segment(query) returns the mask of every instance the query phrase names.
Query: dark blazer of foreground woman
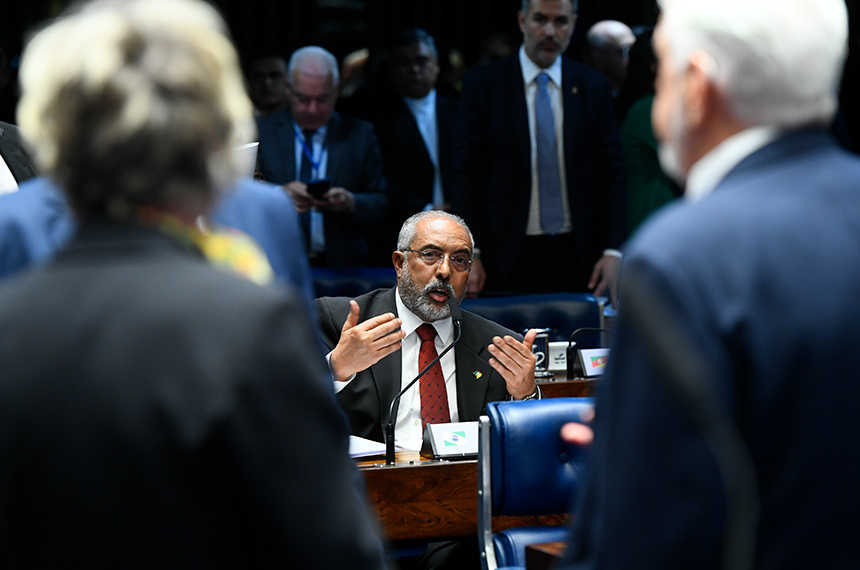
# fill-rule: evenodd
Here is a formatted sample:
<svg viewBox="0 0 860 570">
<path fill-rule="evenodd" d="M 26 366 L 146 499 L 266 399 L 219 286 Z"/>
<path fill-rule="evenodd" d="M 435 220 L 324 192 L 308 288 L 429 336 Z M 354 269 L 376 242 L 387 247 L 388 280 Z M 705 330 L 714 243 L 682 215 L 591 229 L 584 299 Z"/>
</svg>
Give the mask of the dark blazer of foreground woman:
<svg viewBox="0 0 860 570">
<path fill-rule="evenodd" d="M 86 222 L 70 246 L 45 267 L 10 278 L 0 286 L 0 526 L 0 568 L 383 568 L 382 554 L 348 453 L 346 423 L 333 398 L 328 372 L 303 298 L 281 288 L 261 287 L 210 266 L 197 250 L 152 229 L 107 222 Z"/>
</svg>

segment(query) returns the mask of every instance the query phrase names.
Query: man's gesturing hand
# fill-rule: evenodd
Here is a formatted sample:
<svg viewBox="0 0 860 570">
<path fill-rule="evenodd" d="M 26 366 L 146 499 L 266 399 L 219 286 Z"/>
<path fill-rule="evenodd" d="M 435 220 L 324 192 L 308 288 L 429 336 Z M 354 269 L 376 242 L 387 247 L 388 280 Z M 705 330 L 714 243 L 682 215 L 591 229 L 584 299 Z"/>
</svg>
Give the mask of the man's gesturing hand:
<svg viewBox="0 0 860 570">
<path fill-rule="evenodd" d="M 493 343 L 487 348 L 493 357 L 489 361 L 490 365 L 502 375 L 506 382 L 508 392 L 514 399 L 519 400 L 534 393 L 536 388 L 535 375 L 536 357 L 531 350 L 537 333 L 536 329 L 530 329 L 526 334 L 522 343 L 507 334 L 504 338 L 497 336 L 493 338 Z"/>
<path fill-rule="evenodd" d="M 343 326 L 340 338 L 330 357 L 330 365 L 335 381 L 346 381 L 354 374 L 368 368 L 386 356 L 401 348 L 401 342 L 405 334 L 400 328 L 402 321 L 391 312 L 371 318 L 359 324 L 359 306 L 355 300 L 350 300 L 350 312 Z"/>
</svg>

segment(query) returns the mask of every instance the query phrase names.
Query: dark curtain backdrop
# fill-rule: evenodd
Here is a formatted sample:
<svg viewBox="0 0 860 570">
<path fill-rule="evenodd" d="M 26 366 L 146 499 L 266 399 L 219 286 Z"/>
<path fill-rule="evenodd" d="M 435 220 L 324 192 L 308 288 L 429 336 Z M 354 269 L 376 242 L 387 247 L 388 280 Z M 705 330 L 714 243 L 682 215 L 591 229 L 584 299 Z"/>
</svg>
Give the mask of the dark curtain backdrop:
<svg viewBox="0 0 860 570">
<path fill-rule="evenodd" d="M 357 49 L 367 48 L 373 53 L 380 52 L 394 33 L 403 27 L 416 26 L 425 28 L 436 38 L 443 69 L 450 67 L 451 54 L 468 68 L 485 61 L 504 48 L 517 48 L 521 42 L 515 14 L 521 2 L 516 0 L 211 0 L 223 12 L 241 55 L 247 58 L 259 53 L 288 55 L 297 47 L 310 44 L 322 45 L 340 58 Z M 14 122 L 16 59 L 28 30 L 71 3 L 66 0 L 0 0 L 0 47 L 7 53 L 10 64 L 4 71 L 12 80 L 3 88 L 4 75 L 0 74 L 0 120 Z M 656 18 L 656 0 L 580 0 L 579 22 L 568 55 L 578 58 L 584 33 L 592 23 L 602 19 L 618 19 L 635 28 L 654 25 Z M 860 0 L 846 0 L 851 18 L 851 49 L 842 90 L 842 109 L 855 149 L 860 149 L 860 49 L 859 37 Z"/>
</svg>

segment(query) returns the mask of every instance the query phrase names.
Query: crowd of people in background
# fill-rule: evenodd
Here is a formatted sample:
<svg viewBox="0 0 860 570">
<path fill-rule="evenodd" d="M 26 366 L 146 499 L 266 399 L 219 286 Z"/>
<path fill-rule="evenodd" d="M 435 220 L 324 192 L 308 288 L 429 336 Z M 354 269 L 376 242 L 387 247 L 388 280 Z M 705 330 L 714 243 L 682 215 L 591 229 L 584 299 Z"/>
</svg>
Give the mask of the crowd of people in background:
<svg viewBox="0 0 860 570">
<path fill-rule="evenodd" d="M 652 212 L 681 195 L 681 188 L 664 175 L 657 159 L 656 142 L 650 128 L 650 107 L 655 69 L 649 28 L 634 30 L 622 22 L 605 19 L 587 29 L 581 63 L 562 57 L 567 82 L 574 82 L 561 98 L 561 83 L 555 88 L 559 161 L 553 166 L 560 173 L 558 201 L 543 208 L 561 214 L 561 226 L 548 232 L 541 226 L 535 115 L 519 97 L 521 55 L 517 47 L 498 40 L 487 59 L 453 85 L 440 76 L 442 67 L 433 35 L 417 27 L 396 33 L 383 53 L 354 52 L 335 69 L 334 56 L 322 46 L 307 46 L 288 57 L 265 53 L 245 61 L 249 93 L 255 105 L 260 134 L 258 177 L 285 186 L 303 220 L 312 265 L 331 267 L 388 266 L 401 221 L 415 213 L 433 208 L 462 215 L 476 235 L 477 250 L 469 286 L 470 294 L 588 290 L 615 298 L 618 250 L 629 234 Z M 294 61 L 309 49 L 328 60 L 325 101 L 318 101 L 315 140 L 304 141 L 305 75 Z M 344 120 L 363 130 L 362 176 L 345 182 L 338 162 L 347 158 L 337 149 L 344 141 L 337 137 L 326 139 L 329 122 L 336 133 Z M 520 24 L 526 48 L 539 53 L 541 41 L 555 44 L 551 62 L 566 51 L 576 26 L 576 1 L 569 21 L 550 30 L 524 19 Z M 329 198 L 313 198 L 304 192 L 305 183 L 319 179 L 331 184 Z M 337 188 L 343 189 L 347 205 L 340 207 Z M 372 199 L 373 213 L 368 213 L 360 203 Z M 354 198 L 359 202 L 354 212 L 348 210 Z M 276 160 L 286 171 L 273 172 Z M 553 262 L 561 257 L 572 262 L 563 265 Z M 310 168 L 302 180 L 302 164 Z M 336 161 L 329 163 L 329 147 Z M 510 143 L 521 138 L 519 148 Z"/>
<path fill-rule="evenodd" d="M 422 28 L 404 29 L 381 55 L 359 50 L 340 62 L 322 45 L 251 58 L 242 69 L 221 15 L 202 0 L 94 0 L 68 11 L 32 36 L 21 64 L 20 127 L 0 121 L 0 495 L 0 566 L 384 568 L 387 555 L 346 445 L 349 434 L 382 441 L 385 406 L 403 441 L 418 449 L 427 424 L 475 420 L 491 401 L 542 400 L 545 392 L 535 379 L 534 328 L 522 335 L 458 308 L 465 295 L 589 291 L 623 304 L 613 331 L 612 361 L 598 387 L 593 425 L 559 438 L 590 446 L 563 568 L 852 568 L 860 565 L 857 420 L 860 322 L 858 252 L 860 159 L 852 153 L 836 97 L 848 50 L 848 13 L 842 0 L 665 0 L 657 28 L 633 30 L 618 20 L 599 21 L 588 30 L 581 62 L 564 56 L 577 25 L 577 0 L 523 0 L 515 17 L 523 39 L 460 77 L 444 79 L 434 38 Z M 397 286 L 352 297 L 314 297 L 310 268 L 352 268 L 394 265 Z M 473 537 L 436 543 L 395 563 L 402 569 L 475 569 L 479 556 Z M 9 81 L 0 73 L 0 93 L 9 95 Z"/>
</svg>

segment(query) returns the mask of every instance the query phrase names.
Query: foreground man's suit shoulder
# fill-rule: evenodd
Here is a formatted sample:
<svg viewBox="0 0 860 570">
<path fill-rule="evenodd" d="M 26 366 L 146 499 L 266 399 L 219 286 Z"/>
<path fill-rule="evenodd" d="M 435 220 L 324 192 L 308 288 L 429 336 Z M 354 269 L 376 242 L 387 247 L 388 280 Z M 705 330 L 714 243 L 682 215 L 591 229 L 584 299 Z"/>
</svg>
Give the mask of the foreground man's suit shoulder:
<svg viewBox="0 0 860 570">
<path fill-rule="evenodd" d="M 753 455 L 760 492 L 760 519 L 755 568 L 860 568 L 860 550 L 854 537 L 860 536 L 858 474 L 860 470 L 860 384 L 855 380 L 860 366 L 860 306 L 856 298 L 860 285 L 860 240 L 856 239 L 860 230 L 860 160 L 840 150 L 824 132 L 813 130 L 788 135 L 748 156 L 701 203 L 673 206 L 645 225 L 626 253 L 625 270 L 634 269 L 665 292 L 690 339 L 700 347 L 718 382 L 713 388 L 722 409 L 736 422 Z M 598 395 L 594 441 L 585 491 L 580 501 L 568 568 L 718 568 L 725 513 L 722 484 L 712 458 L 686 410 L 667 387 L 642 340 L 623 313 L 619 315 L 611 367 Z"/>
</svg>

